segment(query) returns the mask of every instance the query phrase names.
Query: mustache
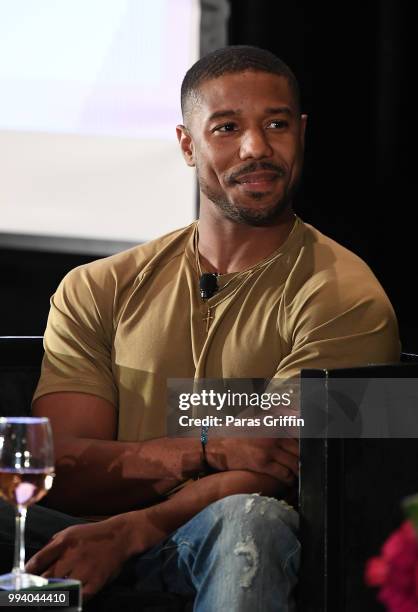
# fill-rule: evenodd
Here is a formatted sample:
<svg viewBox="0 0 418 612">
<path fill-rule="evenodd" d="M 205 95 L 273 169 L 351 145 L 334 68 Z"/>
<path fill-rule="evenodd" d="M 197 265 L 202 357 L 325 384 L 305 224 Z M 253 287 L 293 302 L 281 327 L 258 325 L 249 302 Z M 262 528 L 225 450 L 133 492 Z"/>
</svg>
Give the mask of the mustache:
<svg viewBox="0 0 418 612">
<path fill-rule="evenodd" d="M 227 178 L 227 182 L 231 184 L 237 181 L 240 177 L 250 173 L 256 172 L 262 170 L 266 170 L 275 172 L 280 177 L 284 176 L 286 173 L 285 169 L 281 166 L 270 162 L 253 162 L 246 165 L 231 173 Z"/>
</svg>

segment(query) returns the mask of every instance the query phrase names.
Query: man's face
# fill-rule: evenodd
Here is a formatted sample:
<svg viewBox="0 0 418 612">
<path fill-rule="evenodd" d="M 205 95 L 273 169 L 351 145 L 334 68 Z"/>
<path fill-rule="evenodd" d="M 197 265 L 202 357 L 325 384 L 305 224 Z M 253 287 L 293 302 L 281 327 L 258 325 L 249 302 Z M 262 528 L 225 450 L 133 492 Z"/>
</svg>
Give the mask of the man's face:
<svg viewBox="0 0 418 612">
<path fill-rule="evenodd" d="M 246 71 L 241 73 L 227 75 L 206 81 L 201 85 L 195 100 L 189 100 L 189 111 L 186 117 L 186 128 L 178 126 L 177 131 L 183 154 L 188 164 L 196 167 L 203 205 L 206 198 L 216 206 L 218 211 L 231 220 L 252 225 L 273 225 L 289 206 L 301 174 L 306 116 L 300 116 L 287 79 L 280 76 L 262 72 Z"/>
</svg>

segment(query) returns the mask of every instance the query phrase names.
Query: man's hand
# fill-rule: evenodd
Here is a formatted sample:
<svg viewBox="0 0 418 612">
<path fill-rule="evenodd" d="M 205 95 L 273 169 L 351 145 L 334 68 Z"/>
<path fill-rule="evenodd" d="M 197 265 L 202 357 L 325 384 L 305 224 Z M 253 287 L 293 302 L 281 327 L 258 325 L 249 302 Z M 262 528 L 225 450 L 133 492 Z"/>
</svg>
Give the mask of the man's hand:
<svg viewBox="0 0 418 612">
<path fill-rule="evenodd" d="M 55 534 L 49 543 L 40 551 L 33 556 L 26 565 L 26 571 L 47 577 L 72 578 L 81 581 L 83 597 L 89 598 L 102 588 L 109 580 L 117 576 L 129 555 L 128 547 L 129 535 L 126 529 L 123 515 L 96 523 L 72 526 Z"/>
<path fill-rule="evenodd" d="M 206 449 L 208 462 L 211 467 L 219 471 L 236 470 L 246 470 L 271 476 L 289 486 L 293 484 L 298 475 L 299 469 L 299 441 L 292 438 L 282 438 L 278 439 L 264 438 L 213 438 L 208 444 Z"/>
<path fill-rule="evenodd" d="M 278 487 L 277 480 L 267 475 L 246 471 L 226 471 L 202 478 L 190 484 L 162 503 L 137 511 L 125 513 L 100 522 L 74 526 L 57 533 L 47 545 L 30 559 L 26 566 L 27 571 L 50 577 L 68 577 L 80 580 L 83 584 L 83 596 L 88 598 L 95 594 L 110 580 L 118 575 L 125 561 L 133 555 L 140 554 L 166 539 L 174 531 L 210 504 L 228 495 L 259 492 L 263 495 L 276 495 Z"/>
</svg>

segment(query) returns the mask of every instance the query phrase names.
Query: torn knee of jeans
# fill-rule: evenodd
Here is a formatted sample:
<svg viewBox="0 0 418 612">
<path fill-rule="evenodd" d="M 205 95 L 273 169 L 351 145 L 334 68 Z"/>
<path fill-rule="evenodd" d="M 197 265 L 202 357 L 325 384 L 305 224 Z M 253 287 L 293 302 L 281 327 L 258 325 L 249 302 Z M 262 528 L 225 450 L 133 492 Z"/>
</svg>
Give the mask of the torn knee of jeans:
<svg viewBox="0 0 418 612">
<path fill-rule="evenodd" d="M 255 498 L 253 495 L 246 500 L 244 511 L 245 511 L 245 514 L 248 514 L 252 509 L 255 502 Z"/>
<path fill-rule="evenodd" d="M 234 549 L 234 554 L 238 556 L 241 555 L 245 557 L 246 566 L 244 566 L 240 581 L 240 586 L 244 588 L 248 588 L 252 585 L 253 580 L 257 573 L 259 565 L 259 554 L 253 538 L 251 536 L 247 536 L 243 541 L 237 543 Z"/>
</svg>

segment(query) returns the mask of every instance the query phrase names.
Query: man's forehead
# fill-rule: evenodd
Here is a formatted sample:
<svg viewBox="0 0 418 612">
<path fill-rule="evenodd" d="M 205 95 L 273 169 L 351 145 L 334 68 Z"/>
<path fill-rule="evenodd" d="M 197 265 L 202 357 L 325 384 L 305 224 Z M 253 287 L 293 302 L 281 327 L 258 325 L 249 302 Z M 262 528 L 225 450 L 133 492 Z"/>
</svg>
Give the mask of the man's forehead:
<svg viewBox="0 0 418 612">
<path fill-rule="evenodd" d="M 283 76 L 259 71 L 246 71 L 238 73 L 226 74 L 219 77 L 208 79 L 201 83 L 195 92 L 196 96 L 195 101 L 205 115 L 215 113 L 225 108 L 238 108 L 244 103 L 250 101 L 264 103 L 268 106 L 274 108 L 287 106 L 291 108 L 294 104 L 292 92 L 287 78 Z"/>
</svg>

